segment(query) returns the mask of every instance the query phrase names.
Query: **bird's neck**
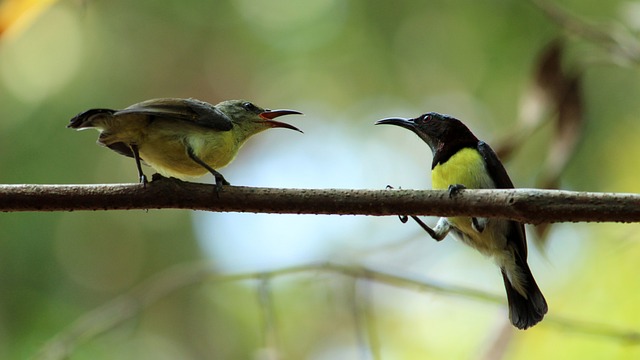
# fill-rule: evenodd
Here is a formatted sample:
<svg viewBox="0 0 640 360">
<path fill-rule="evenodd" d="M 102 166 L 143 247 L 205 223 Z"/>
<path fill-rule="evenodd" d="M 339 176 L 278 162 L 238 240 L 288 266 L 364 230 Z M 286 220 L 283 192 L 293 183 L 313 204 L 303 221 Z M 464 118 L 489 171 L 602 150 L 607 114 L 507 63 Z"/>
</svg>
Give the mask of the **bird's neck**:
<svg viewBox="0 0 640 360">
<path fill-rule="evenodd" d="M 258 123 L 254 124 L 246 124 L 242 126 L 233 125 L 237 127 L 232 131 L 235 144 L 238 148 L 242 146 L 246 140 L 254 135 L 259 133 L 269 128 L 262 125 Z"/>
</svg>

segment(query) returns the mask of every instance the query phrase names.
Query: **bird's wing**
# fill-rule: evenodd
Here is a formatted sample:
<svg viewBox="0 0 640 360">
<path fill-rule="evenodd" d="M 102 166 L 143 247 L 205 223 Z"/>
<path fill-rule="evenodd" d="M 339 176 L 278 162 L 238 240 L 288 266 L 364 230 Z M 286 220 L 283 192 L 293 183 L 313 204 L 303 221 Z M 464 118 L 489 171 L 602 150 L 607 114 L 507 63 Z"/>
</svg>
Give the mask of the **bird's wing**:
<svg viewBox="0 0 640 360">
<path fill-rule="evenodd" d="M 496 188 L 503 189 L 514 188 L 514 186 L 506 171 L 506 170 L 496 154 L 489 145 L 482 141 L 478 141 L 478 150 L 483 157 L 486 164 L 487 170 L 489 173 L 491 178 L 494 180 Z"/>
<path fill-rule="evenodd" d="M 130 114 L 140 114 L 168 119 L 183 121 L 215 130 L 220 131 L 228 131 L 232 129 L 233 125 L 230 118 L 214 106 L 205 102 L 193 99 L 177 99 L 170 98 L 166 99 L 154 99 L 135 104 L 123 110 L 118 111 L 115 115 Z"/>
<path fill-rule="evenodd" d="M 478 146 L 478 150 L 483 157 L 486 164 L 487 170 L 495 183 L 495 187 L 499 189 L 506 189 L 515 188 L 506 170 L 496 154 L 489 145 L 482 141 L 479 141 Z M 514 248 L 523 259 L 527 259 L 527 247 L 524 226 L 521 222 L 510 221 L 509 231 L 507 238 Z"/>
</svg>

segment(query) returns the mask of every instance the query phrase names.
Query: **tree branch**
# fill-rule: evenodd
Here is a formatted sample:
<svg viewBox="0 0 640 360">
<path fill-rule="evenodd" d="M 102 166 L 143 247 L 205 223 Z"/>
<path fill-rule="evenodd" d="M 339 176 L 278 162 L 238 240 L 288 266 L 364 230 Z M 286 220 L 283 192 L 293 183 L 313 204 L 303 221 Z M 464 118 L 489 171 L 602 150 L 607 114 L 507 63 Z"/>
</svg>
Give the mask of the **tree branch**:
<svg viewBox="0 0 640 360">
<path fill-rule="evenodd" d="M 144 185 L 138 184 L 98 185 L 0 185 L 0 212 L 33 211 L 116 210 L 173 208 L 227 212 L 240 212 L 296 214 L 370 215 L 377 216 L 397 215 L 466 216 L 508 218 L 526 223 L 565 222 L 587 221 L 592 222 L 640 222 L 640 194 L 603 193 L 529 189 L 483 190 L 465 190 L 450 199 L 448 191 L 422 190 L 359 190 L 337 189 L 282 189 L 227 186 L 217 195 L 213 185 L 186 182 L 163 178 Z"/>
</svg>

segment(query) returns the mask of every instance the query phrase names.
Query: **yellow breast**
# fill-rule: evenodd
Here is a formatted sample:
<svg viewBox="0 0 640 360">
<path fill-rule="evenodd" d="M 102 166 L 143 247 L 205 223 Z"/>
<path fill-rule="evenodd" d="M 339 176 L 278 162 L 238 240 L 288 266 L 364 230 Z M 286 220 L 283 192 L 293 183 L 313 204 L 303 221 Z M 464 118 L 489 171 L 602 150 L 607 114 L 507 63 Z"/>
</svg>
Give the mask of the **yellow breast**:
<svg viewBox="0 0 640 360">
<path fill-rule="evenodd" d="M 461 184 L 468 188 L 494 188 L 495 184 L 487 171 L 484 160 L 481 155 L 476 149 L 468 148 L 463 148 L 443 163 L 435 166 L 432 171 L 432 185 L 433 189 L 447 189 L 450 185 Z"/>
<path fill-rule="evenodd" d="M 461 184 L 470 189 L 495 188 L 495 183 L 490 177 L 481 154 L 476 149 L 468 148 L 463 148 L 443 163 L 435 166 L 432 171 L 432 185 L 433 189 L 448 189 L 449 185 Z M 491 247 L 496 243 L 493 238 L 491 229 L 480 234 L 473 230 L 471 223 L 471 218 L 463 217 L 450 217 L 449 221 L 458 229 L 471 237 L 470 241 L 465 241 L 482 252 L 485 252 L 485 248 Z"/>
</svg>

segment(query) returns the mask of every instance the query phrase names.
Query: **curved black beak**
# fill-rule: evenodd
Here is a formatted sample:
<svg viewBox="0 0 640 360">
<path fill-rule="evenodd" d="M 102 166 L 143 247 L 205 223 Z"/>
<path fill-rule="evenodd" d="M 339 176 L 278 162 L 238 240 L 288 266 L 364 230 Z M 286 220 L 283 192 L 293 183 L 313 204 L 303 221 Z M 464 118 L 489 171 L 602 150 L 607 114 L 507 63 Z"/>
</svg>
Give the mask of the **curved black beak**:
<svg viewBox="0 0 640 360">
<path fill-rule="evenodd" d="M 375 125 L 386 124 L 396 125 L 410 130 L 415 131 L 416 127 L 415 119 L 395 118 L 386 118 L 384 119 L 378 120 L 375 124 Z"/>
<path fill-rule="evenodd" d="M 278 117 L 286 115 L 292 115 L 296 114 L 299 115 L 303 115 L 303 113 L 295 110 L 283 109 L 277 110 L 266 110 L 258 115 L 263 119 L 272 127 L 277 127 L 286 128 L 304 133 L 301 130 L 294 126 L 286 123 L 273 120 Z"/>
</svg>

